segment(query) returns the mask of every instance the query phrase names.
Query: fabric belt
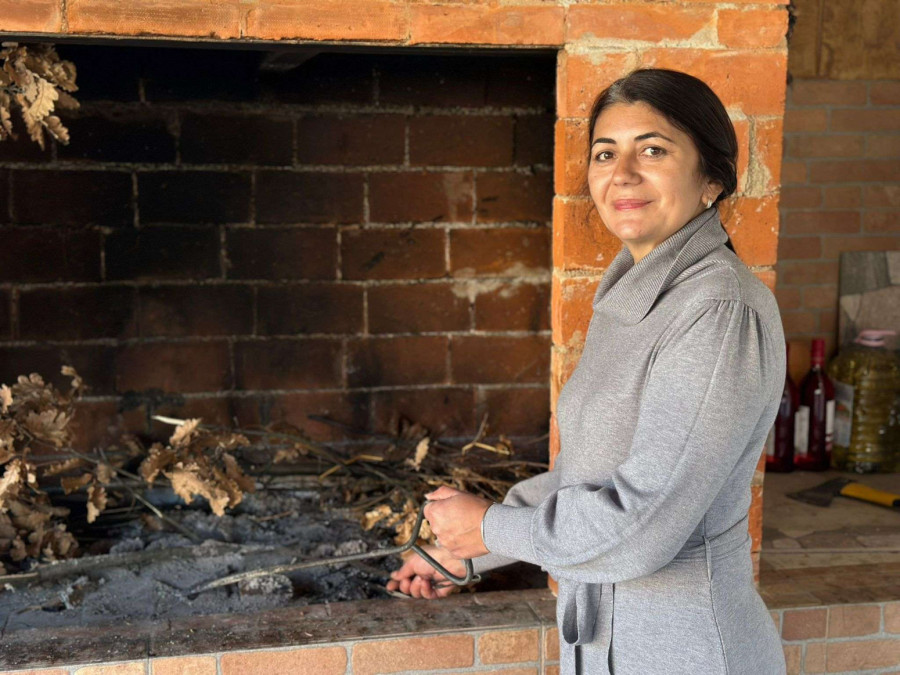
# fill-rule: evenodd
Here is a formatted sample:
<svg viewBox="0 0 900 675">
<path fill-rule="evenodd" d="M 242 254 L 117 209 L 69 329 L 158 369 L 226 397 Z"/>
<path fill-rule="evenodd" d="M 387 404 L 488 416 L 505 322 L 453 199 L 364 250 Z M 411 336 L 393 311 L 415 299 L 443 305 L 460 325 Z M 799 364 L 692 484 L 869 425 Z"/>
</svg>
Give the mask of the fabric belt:
<svg viewBox="0 0 900 675">
<path fill-rule="evenodd" d="M 581 645 L 594 642 L 600 637 L 600 646 L 608 656 L 612 635 L 613 614 L 615 583 L 586 583 L 560 579 L 557 603 L 557 619 L 563 641 L 571 646 Z M 747 515 L 721 534 L 711 537 L 692 535 L 673 560 L 700 559 L 706 556 L 709 572 L 713 560 L 729 554 L 746 543 L 749 538 L 747 526 L 749 517 Z"/>
</svg>

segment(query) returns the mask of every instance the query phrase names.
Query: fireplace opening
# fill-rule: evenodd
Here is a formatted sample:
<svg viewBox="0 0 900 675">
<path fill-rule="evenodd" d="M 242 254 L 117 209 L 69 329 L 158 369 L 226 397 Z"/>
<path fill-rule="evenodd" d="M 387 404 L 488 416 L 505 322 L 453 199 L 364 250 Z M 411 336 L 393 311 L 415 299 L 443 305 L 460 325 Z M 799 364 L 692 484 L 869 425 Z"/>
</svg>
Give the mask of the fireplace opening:
<svg viewBox="0 0 900 675">
<path fill-rule="evenodd" d="M 314 50 L 198 49 L 58 43 L 58 55 L 77 64 L 80 108 L 62 116 L 72 141 L 39 147 L 23 134 L 0 145 L 0 225 L 7 243 L 0 255 L 0 381 L 13 386 L 18 376 L 37 372 L 61 391 L 70 385 L 62 366 L 72 366 L 88 386 L 74 404 L 73 449 L 85 455 L 99 448 L 125 471 L 140 468 L 134 454 L 172 445 L 173 420 L 198 420 L 209 429 L 269 433 L 233 454 L 256 489 L 219 517 L 201 499 L 187 505 L 173 490 L 140 493 L 147 504 L 121 503 L 86 523 L 88 496 L 77 489 L 65 496 L 83 535 L 82 552 L 147 558 L 146 568 L 113 567 L 32 586 L 11 584 L 0 592 L 3 631 L 76 625 L 207 614 L 382 597 L 383 574 L 397 565 L 397 558 L 267 578 L 196 599 L 182 598 L 186 586 L 236 571 L 283 562 L 271 548 L 294 546 L 309 558 L 390 547 L 394 532 L 382 526 L 367 530 L 320 477 L 336 466 L 347 475 L 357 458 L 415 450 L 426 437 L 435 456 L 443 449 L 475 467 L 505 462 L 534 473 L 546 462 L 550 395 L 550 266 L 555 53 Z M 547 581 L 529 565 L 494 573 L 477 590 L 541 588 Z M 191 545 L 203 547 L 201 559 L 167 559 L 158 552 Z M 308 447 L 276 462 L 278 433 Z M 42 559 L 36 552 L 7 565 L 6 573 L 25 572 Z M 332 462 L 307 450 L 326 447 Z"/>
</svg>

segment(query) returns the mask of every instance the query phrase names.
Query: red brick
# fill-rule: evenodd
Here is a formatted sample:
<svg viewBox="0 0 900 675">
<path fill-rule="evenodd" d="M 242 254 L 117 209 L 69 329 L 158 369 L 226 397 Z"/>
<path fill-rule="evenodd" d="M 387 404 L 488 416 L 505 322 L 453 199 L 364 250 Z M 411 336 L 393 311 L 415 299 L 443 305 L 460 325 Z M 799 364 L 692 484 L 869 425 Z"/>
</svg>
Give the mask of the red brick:
<svg viewBox="0 0 900 675">
<path fill-rule="evenodd" d="M 789 139 L 787 151 L 789 156 L 801 158 L 810 157 L 857 157 L 863 155 L 865 140 L 862 135 L 831 134 L 833 135 L 820 134 L 802 135 L 794 135 Z"/>
<path fill-rule="evenodd" d="M 97 231 L 52 226 L 47 228 L 39 227 L 3 227 L 3 245 L 0 249 L 0 281 L 31 282 L 76 281 L 101 281 L 101 233 Z M 35 266 L 34 261 L 39 259 L 43 264 Z"/>
<path fill-rule="evenodd" d="M 784 111 L 784 129 L 786 133 L 803 132 L 825 132 L 828 128 L 828 111 L 821 108 L 809 108 L 805 109 L 789 108 Z"/>
<path fill-rule="evenodd" d="M 105 238 L 105 263 L 107 279 L 145 281 L 193 279 L 218 279 L 222 276 L 219 232 L 213 228 L 194 228 L 171 226 L 116 229 Z"/>
<path fill-rule="evenodd" d="M 777 259 L 778 239 L 778 226 L 779 218 L 777 200 L 774 196 L 757 198 L 745 196 L 738 201 L 736 211 L 723 223 L 729 235 L 738 256 L 749 266 L 774 265 Z"/>
<path fill-rule="evenodd" d="M 293 162 L 293 145 L 294 123 L 291 118 L 273 111 L 271 114 L 218 112 L 206 111 L 196 113 L 184 111 L 180 115 L 179 153 L 182 164 L 241 164 L 290 166 Z M 172 147 L 170 163 L 174 163 L 174 147 Z M 303 138 L 297 145 L 303 150 Z"/>
<path fill-rule="evenodd" d="M 485 389 L 482 395 L 484 400 L 483 410 L 488 416 L 488 435 L 495 435 L 539 437 L 547 433 L 549 417 L 549 387 L 505 387 L 497 389 Z M 484 663 L 494 663 L 494 661 L 487 661 L 483 652 L 481 658 Z M 537 660 L 536 659 L 510 659 L 510 662 L 515 661 Z M 478 644 L 481 651 L 484 637 Z M 484 414 L 479 414 L 476 418 L 481 419 Z"/>
<path fill-rule="evenodd" d="M 500 664 L 536 661 L 539 657 L 539 636 L 536 628 L 527 630 L 507 631 L 493 631 L 483 634 L 478 641 L 478 654 L 483 664 Z"/>
<path fill-rule="evenodd" d="M 805 673 L 810 674 L 824 673 L 826 662 L 826 642 L 811 642 L 806 644 L 806 652 L 804 657 L 803 668 Z"/>
<path fill-rule="evenodd" d="M 548 228 L 494 228 L 490 229 L 463 229 L 450 231 L 450 260 L 451 274 L 456 277 L 487 276 L 530 276 L 546 274 L 550 267 L 550 232 Z"/>
<path fill-rule="evenodd" d="M 217 671 L 216 657 L 212 656 L 193 656 L 191 657 L 165 658 L 155 658 L 151 660 L 151 675 L 216 675 Z"/>
<path fill-rule="evenodd" d="M 512 337 L 497 336 L 453 336 L 451 340 L 452 382 L 463 384 L 543 383 L 549 377 L 550 354 L 550 337 L 540 336 Z"/>
<path fill-rule="evenodd" d="M 801 645 L 783 645 L 783 649 L 786 665 L 786 675 L 801 675 L 802 647 Z"/>
<path fill-rule="evenodd" d="M 801 305 L 801 292 L 799 288 L 791 287 L 779 286 L 775 292 L 777 302 L 781 311 L 799 309 Z"/>
<path fill-rule="evenodd" d="M 314 4 L 302 0 L 280 0 L 276 2 L 254 5 L 248 9 L 246 21 L 246 29 L 241 37 L 268 40 L 278 40 L 289 36 L 293 40 L 382 41 L 396 42 L 407 38 L 409 28 L 405 3 L 388 0 L 370 0 L 351 2 L 344 0 L 323 0 Z"/>
<path fill-rule="evenodd" d="M 872 134 L 866 135 L 867 147 L 866 156 L 876 158 L 892 157 L 893 158 L 900 158 L 900 135 Z"/>
<path fill-rule="evenodd" d="M 468 5 L 447 5 L 415 3 L 410 5 L 410 44 L 440 44 L 531 45 L 544 45 L 559 46 L 564 43 L 564 23 L 565 11 L 564 7 L 548 6 L 489 6 L 481 3 Z"/>
<path fill-rule="evenodd" d="M 259 171 L 256 180 L 256 219 L 259 224 L 325 223 L 360 223 L 363 217 L 363 178 L 361 174 L 278 171 Z"/>
<path fill-rule="evenodd" d="M 229 229 L 226 233 L 227 277 L 233 279 L 291 280 L 296 279 L 336 279 L 337 233 L 333 227 L 317 228 L 251 228 Z"/>
<path fill-rule="evenodd" d="M 132 225 L 134 217 L 132 178 L 128 172 L 108 170 L 100 174 L 91 170 L 49 170 L 39 169 L 16 169 L 9 173 L 11 185 L 10 214 L 12 223 L 62 226 L 67 225 L 79 226 L 94 225 L 115 227 Z"/>
<path fill-rule="evenodd" d="M 404 158 L 405 128 L 406 124 L 404 116 L 396 114 L 374 114 L 370 115 L 309 115 L 299 118 L 297 125 L 297 161 L 301 164 L 330 165 L 374 165 L 403 164 Z"/>
<path fill-rule="evenodd" d="M 796 211 L 787 213 L 782 220 L 782 234 L 797 234 L 850 233 L 859 232 L 860 226 L 860 216 L 858 211 Z"/>
<path fill-rule="evenodd" d="M 10 33 L 25 32 L 52 33 L 62 33 L 62 15 L 60 5 L 56 0 L 34 0 L 25 4 L 19 0 L 0 0 L 0 16 L 3 16 L 3 30 Z"/>
<path fill-rule="evenodd" d="M 349 387 L 376 387 L 387 386 L 437 384 L 446 382 L 448 341 L 447 337 L 431 336 L 371 338 L 348 342 L 347 371 L 347 382 Z"/>
<path fill-rule="evenodd" d="M 582 119 L 560 119 L 556 121 L 555 132 L 554 167 L 555 176 L 554 185 L 555 193 L 560 196 L 581 196 L 585 197 L 589 195 L 587 180 L 587 162 L 589 146 L 589 133 L 587 121 Z"/>
<path fill-rule="evenodd" d="M 861 206 L 862 201 L 860 188 L 856 186 L 826 187 L 823 191 L 824 197 L 824 206 L 827 208 L 837 208 L 842 209 L 855 208 Z"/>
<path fill-rule="evenodd" d="M 900 601 L 885 603 L 884 606 L 884 622 L 885 632 L 890 633 L 900 633 Z"/>
<path fill-rule="evenodd" d="M 818 329 L 819 333 L 832 334 L 836 334 L 837 326 L 837 312 L 832 310 L 824 310 L 819 312 L 819 327 Z"/>
<path fill-rule="evenodd" d="M 825 261 L 821 262 L 805 261 L 803 262 L 787 262 L 779 264 L 779 281 L 789 285 L 801 285 L 823 283 L 836 283 L 838 276 L 838 261 Z"/>
<path fill-rule="evenodd" d="M 781 175 L 783 184 L 795 184 L 806 183 L 808 172 L 806 163 L 802 161 L 783 161 Z"/>
<path fill-rule="evenodd" d="M 727 47 L 740 48 L 755 48 L 760 49 L 777 47 L 783 44 L 787 31 L 787 24 L 788 14 L 782 7 L 777 7 L 767 10 L 739 10 L 719 9 L 717 28 L 719 42 Z"/>
<path fill-rule="evenodd" d="M 412 222 L 470 222 L 473 211 L 473 183 L 471 171 L 459 172 L 396 172 L 374 173 L 369 176 L 370 221 L 389 223 Z"/>
<path fill-rule="evenodd" d="M 810 312 L 782 312 L 782 320 L 785 333 L 790 335 L 799 334 L 807 334 L 812 333 L 818 329 L 817 315 Z"/>
<path fill-rule="evenodd" d="M 860 640 L 828 642 L 826 659 L 829 672 L 854 671 L 895 666 L 900 662 L 900 640 L 883 639 L 881 640 Z"/>
<path fill-rule="evenodd" d="M 294 335 L 300 333 L 354 334 L 360 332 L 363 326 L 363 292 L 360 287 L 347 284 L 314 283 L 310 284 L 282 285 L 259 288 L 257 300 L 257 335 Z"/>
<path fill-rule="evenodd" d="M 262 651 L 225 653 L 220 658 L 221 675 L 268 675 L 272 673 L 291 673 L 291 675 L 343 675 L 347 666 L 347 656 L 346 649 L 342 647 L 319 647 L 282 651 Z"/>
<path fill-rule="evenodd" d="M 738 191 L 743 191 L 746 186 L 747 175 L 750 161 L 751 150 L 750 145 L 750 121 L 745 118 L 743 119 L 733 119 L 732 124 L 734 128 L 737 140 L 738 147 L 737 154 L 737 165 L 736 167 Z"/>
<path fill-rule="evenodd" d="M 344 279 L 418 279 L 443 277 L 446 272 L 445 252 L 446 232 L 442 229 L 404 228 L 350 229 L 343 231 L 341 243 L 342 273 Z"/>
<path fill-rule="evenodd" d="M 544 656 L 546 660 L 555 661 L 559 659 L 559 636 L 557 628 L 545 629 L 544 644 Z"/>
<path fill-rule="evenodd" d="M 559 118 L 587 118 L 594 101 L 603 89 L 638 66 L 637 57 L 631 53 L 614 53 L 604 50 L 598 50 L 589 54 L 575 54 L 563 51 L 559 55 L 557 79 L 557 114 Z"/>
<path fill-rule="evenodd" d="M 431 388 L 392 389 L 373 392 L 371 396 L 374 418 L 374 431 L 378 433 L 399 434 L 401 420 L 416 422 L 430 431 L 433 437 L 451 437 L 470 436 L 476 433 L 481 417 L 476 418 L 475 391 L 471 388 L 463 388 L 443 386 Z M 501 431 L 507 433 L 504 426 Z"/>
<path fill-rule="evenodd" d="M 875 237 L 857 236 L 851 237 L 835 236 L 823 238 L 823 258 L 838 258 L 841 252 L 850 251 L 869 251 L 892 250 L 900 250 L 900 238 L 887 236 Z"/>
<path fill-rule="evenodd" d="M 900 130 L 900 109 L 888 109 L 884 110 L 876 109 L 834 109 L 831 115 L 831 130 L 839 132 L 850 131 L 895 131 Z"/>
<path fill-rule="evenodd" d="M 413 117 L 410 121 L 409 136 L 409 160 L 411 165 L 432 166 L 469 166 L 486 167 L 509 166 L 513 163 L 514 121 L 512 117 L 488 116 L 429 115 Z"/>
<path fill-rule="evenodd" d="M 93 665 L 80 667 L 74 670 L 75 675 L 145 675 L 146 671 L 146 667 L 144 661 L 134 661 L 130 662 L 105 665 Z"/>
<path fill-rule="evenodd" d="M 175 286 L 158 286 L 138 289 L 139 304 L 138 323 L 142 337 L 155 336 L 182 337 L 196 336 L 243 335 L 252 334 L 254 318 L 253 288 L 234 285 L 179 285 Z"/>
<path fill-rule="evenodd" d="M 881 607 L 877 605 L 838 605 L 830 607 L 829 614 L 828 634 L 829 638 L 858 636 L 867 635 L 880 632 L 881 618 Z"/>
<path fill-rule="evenodd" d="M 781 209 L 787 209 L 814 208 L 820 206 L 822 202 L 822 191 L 819 187 L 800 186 L 783 187 L 780 193 L 779 205 Z"/>
<path fill-rule="evenodd" d="M 863 220 L 863 227 L 865 232 L 884 233 L 896 233 L 900 232 L 900 210 L 894 210 L 890 211 L 868 211 L 864 213 Z"/>
<path fill-rule="evenodd" d="M 196 224 L 247 223 L 251 216 L 251 175 L 247 173 L 217 171 L 180 170 L 176 171 L 150 171 L 138 173 L 138 204 L 141 225 L 158 224 L 168 224 L 173 225 Z M 230 138 L 226 143 L 234 143 Z M 265 211 L 265 204 L 260 207 Z"/>
<path fill-rule="evenodd" d="M 606 268 L 622 248 L 622 242 L 611 233 L 603 223 L 591 198 L 571 199 L 564 199 L 557 197 L 554 201 L 554 219 L 552 231 L 553 241 L 553 260 L 557 269 L 568 270 L 580 269 L 595 270 Z"/>
<path fill-rule="evenodd" d="M 234 344 L 234 360 L 236 387 L 242 390 L 263 390 L 272 389 L 283 390 L 339 387 L 342 383 L 342 372 L 343 352 L 341 341 L 321 339 L 287 340 L 268 339 L 257 341 L 239 341 Z"/>
<path fill-rule="evenodd" d="M 347 425 L 352 428 L 366 430 L 370 425 L 370 402 L 368 393 L 318 392 L 279 394 L 267 394 L 235 398 L 234 403 L 234 415 L 239 426 L 243 427 L 271 425 L 275 428 L 285 425 L 298 429 L 315 441 L 327 442 L 347 440 L 348 435 L 338 427 L 322 422 L 309 419 L 308 415 L 318 415 Z"/>
<path fill-rule="evenodd" d="M 229 389 L 231 381 L 230 360 L 227 343 L 221 342 L 165 343 L 159 342 L 129 345 L 121 348 L 116 358 L 116 388 L 118 392 L 139 391 L 158 389 L 168 393 L 213 392 Z"/>
<path fill-rule="evenodd" d="M 833 309 L 837 306 L 838 298 L 838 291 L 836 285 L 816 285 L 803 288 L 803 304 L 805 308 L 824 309 Z"/>
<path fill-rule="evenodd" d="M 408 638 L 380 641 L 364 641 L 356 643 L 352 649 L 352 670 L 355 675 L 374 675 L 378 673 L 392 673 L 410 670 L 422 670 L 433 671 L 438 669 L 471 667 L 474 663 L 474 638 L 469 635 L 448 635 L 442 636 Z"/>
<path fill-rule="evenodd" d="M 864 196 L 864 202 L 866 207 L 900 207 L 900 185 L 874 185 L 865 187 Z"/>
<path fill-rule="evenodd" d="M 564 278 L 554 277 L 553 284 L 553 292 L 552 311 L 553 341 L 555 345 L 563 345 L 569 347 L 580 347 L 584 343 L 589 323 L 593 313 L 592 301 L 595 294 L 599 279 L 595 278 Z"/>
<path fill-rule="evenodd" d="M 389 106 L 409 106 L 417 108 L 424 106 L 446 108 L 482 108 L 490 104 L 487 99 L 488 80 L 491 76 L 484 67 L 484 61 L 479 58 L 418 53 L 413 56 L 391 55 L 378 58 L 378 104 Z"/>
<path fill-rule="evenodd" d="M 134 288 L 109 285 L 95 286 L 40 288 L 30 290 L 24 289 L 19 292 L 19 337 L 26 340 L 77 340 L 97 338 L 128 338 L 136 335 L 136 294 Z"/>
<path fill-rule="evenodd" d="M 0 672 L 0 675 L 69 675 L 70 670 L 50 669 L 41 669 L 39 670 L 29 670 L 23 671 L 19 670 L 13 671 L 4 671 Z"/>
<path fill-rule="evenodd" d="M 712 7 L 698 7 L 660 6 L 633 4 L 621 4 L 613 6 L 599 5 L 576 5 L 569 6 L 567 22 L 567 42 L 586 39 L 610 40 L 669 41 L 688 40 L 713 23 L 715 15 Z"/>
<path fill-rule="evenodd" d="M 643 54 L 641 65 L 647 67 L 673 68 L 691 73 L 708 84 L 727 107 L 739 107 L 746 115 L 781 115 L 784 107 L 785 91 L 786 55 L 778 52 L 653 48 Z M 732 75 L 736 72 L 742 72 L 742 77 L 736 78 Z"/>
<path fill-rule="evenodd" d="M 754 276 L 764 284 L 770 290 L 774 292 L 774 290 L 777 280 L 777 276 L 774 269 L 768 268 L 770 269 L 758 269 L 753 271 Z"/>
<path fill-rule="evenodd" d="M 550 286 L 545 283 L 536 284 L 515 282 L 501 284 L 495 289 L 479 292 L 475 299 L 474 314 L 476 330 L 493 331 L 539 331 L 548 330 L 550 326 Z"/>
<path fill-rule="evenodd" d="M 413 284 L 372 286 L 367 291 L 368 330 L 372 333 L 408 333 L 467 330 L 470 326 L 469 303 L 464 287 L 446 283 L 432 284 L 417 283 Z"/>
<path fill-rule="evenodd" d="M 68 33 L 99 33 L 113 35 L 166 35 L 188 37 L 228 39 L 241 37 L 241 5 L 233 1 L 210 5 L 202 0 L 188 0 L 184 2 L 154 4 L 150 12 L 146 3 L 134 3 L 123 6 L 115 0 L 93 0 L 89 2 L 76 0 L 67 6 Z"/>
<path fill-rule="evenodd" d="M 748 513 L 748 531 L 751 536 L 751 551 L 760 551 L 762 539 L 763 499 L 763 485 L 751 485 L 751 502 Z"/>
<path fill-rule="evenodd" d="M 554 115 L 520 115 L 515 118 L 514 151 L 514 161 L 516 165 L 552 165 L 554 154 L 554 125 L 556 120 Z"/>
<path fill-rule="evenodd" d="M 783 142 L 784 136 L 782 119 L 778 118 L 773 120 L 757 120 L 754 125 L 755 131 L 755 143 L 754 152 L 757 162 L 761 167 L 767 179 L 764 185 L 756 188 L 761 189 L 765 192 L 775 191 L 779 186 L 781 181 L 781 167 L 783 152 Z"/>
<path fill-rule="evenodd" d="M 789 641 L 826 637 L 826 631 L 827 609 L 805 609 L 801 610 L 785 610 L 783 618 L 782 639 Z"/>
<path fill-rule="evenodd" d="M 895 106 L 900 105 L 900 82 L 885 80 L 887 81 L 870 82 L 870 101 L 872 105 L 890 105 Z"/>
<path fill-rule="evenodd" d="M 553 176 L 548 172 L 526 174 L 506 172 L 478 173 L 476 180 L 477 204 L 477 222 L 482 223 L 515 222 L 529 222 L 548 223 L 552 218 Z"/>
<path fill-rule="evenodd" d="M 791 86 L 791 104 L 809 106 L 827 105 L 848 106 L 864 106 L 867 102 L 867 86 L 865 82 L 851 82 L 836 80 L 814 80 L 798 78 L 794 80 Z"/>
<path fill-rule="evenodd" d="M 821 257 L 821 246 L 819 237 L 791 237 L 781 236 L 778 242 L 778 260 L 815 259 Z"/>
</svg>

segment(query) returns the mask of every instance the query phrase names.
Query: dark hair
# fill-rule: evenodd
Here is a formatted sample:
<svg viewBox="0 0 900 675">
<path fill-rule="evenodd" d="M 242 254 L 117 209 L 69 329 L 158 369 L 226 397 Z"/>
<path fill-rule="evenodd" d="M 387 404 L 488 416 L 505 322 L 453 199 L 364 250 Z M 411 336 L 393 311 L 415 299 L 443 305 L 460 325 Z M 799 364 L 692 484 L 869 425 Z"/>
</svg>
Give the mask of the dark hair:
<svg viewBox="0 0 900 675">
<path fill-rule="evenodd" d="M 633 104 L 641 102 L 651 106 L 692 139 L 699 153 L 701 175 L 719 184 L 724 188 L 717 198 L 716 203 L 732 195 L 737 187 L 737 173 L 736 166 L 738 147 L 734 128 L 721 101 L 707 84 L 697 78 L 682 72 L 664 69 L 639 69 L 616 81 L 599 94 L 591 110 L 589 126 L 589 144 L 592 138 L 595 121 L 607 107 L 617 103 Z"/>
</svg>

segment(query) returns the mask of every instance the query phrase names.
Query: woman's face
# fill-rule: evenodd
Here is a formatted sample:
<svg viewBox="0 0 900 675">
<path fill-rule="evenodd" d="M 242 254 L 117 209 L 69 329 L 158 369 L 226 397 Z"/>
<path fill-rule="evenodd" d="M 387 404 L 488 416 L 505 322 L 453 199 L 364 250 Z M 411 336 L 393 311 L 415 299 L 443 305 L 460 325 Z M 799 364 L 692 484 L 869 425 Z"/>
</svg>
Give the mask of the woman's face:
<svg viewBox="0 0 900 675">
<path fill-rule="evenodd" d="M 641 102 L 632 104 L 614 104 L 605 109 L 597 119 L 593 131 L 588 173 L 590 194 L 606 227 L 627 246 L 636 263 L 663 241 L 704 210 L 706 201 L 717 196 L 721 188 L 700 175 L 699 154 L 691 138 L 673 125 L 651 106 Z"/>
</svg>

